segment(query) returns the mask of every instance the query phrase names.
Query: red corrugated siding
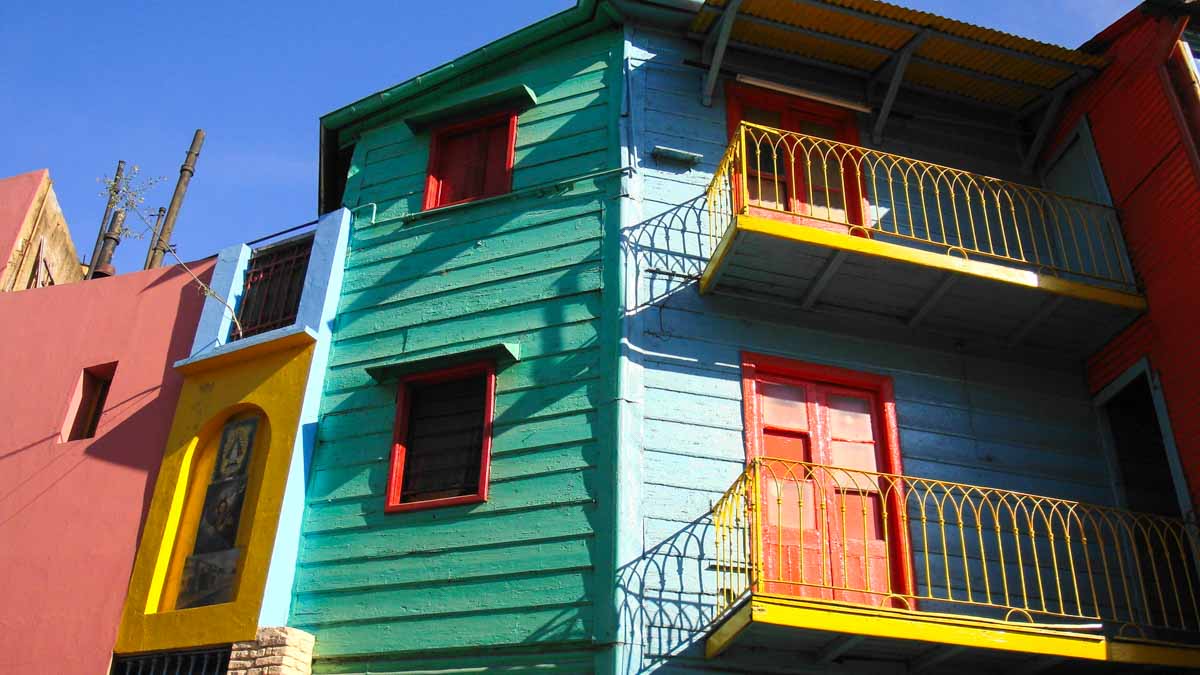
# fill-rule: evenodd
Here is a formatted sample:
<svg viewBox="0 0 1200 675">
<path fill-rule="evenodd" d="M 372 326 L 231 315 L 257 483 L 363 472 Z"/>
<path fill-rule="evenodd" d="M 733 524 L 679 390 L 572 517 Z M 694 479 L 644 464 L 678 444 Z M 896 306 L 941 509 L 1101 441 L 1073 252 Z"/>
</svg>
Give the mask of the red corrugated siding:
<svg viewBox="0 0 1200 675">
<path fill-rule="evenodd" d="M 1188 150 L 1195 142 L 1176 114 L 1173 91 L 1160 72 L 1181 28 L 1173 18 L 1143 16 L 1135 17 L 1128 28 L 1109 47 L 1110 66 L 1074 95 L 1055 137 L 1060 142 L 1075 126 L 1083 114 L 1087 116 L 1114 203 L 1119 210 L 1132 262 L 1140 277 L 1149 305 L 1148 312 L 1089 361 L 1089 384 L 1096 392 L 1146 355 L 1158 371 L 1181 458 L 1190 481 L 1194 502 L 1200 503 L 1200 399 L 1200 351 L 1196 334 L 1200 324 L 1200 269 L 1200 176 Z"/>
<path fill-rule="evenodd" d="M 1121 81 L 1121 85 L 1099 100 L 1088 115 L 1098 152 L 1103 159 L 1111 196 L 1116 204 L 1121 205 L 1143 181 L 1161 158 L 1180 143 L 1179 130 L 1163 91 L 1163 87 L 1156 69 L 1133 71 Z"/>
<path fill-rule="evenodd" d="M 1089 385 L 1093 392 L 1097 391 L 1136 363 L 1138 359 L 1149 352 L 1153 337 L 1153 326 L 1144 316 L 1127 329 L 1110 343 L 1103 351 L 1093 357 L 1088 364 L 1088 377 Z"/>
</svg>

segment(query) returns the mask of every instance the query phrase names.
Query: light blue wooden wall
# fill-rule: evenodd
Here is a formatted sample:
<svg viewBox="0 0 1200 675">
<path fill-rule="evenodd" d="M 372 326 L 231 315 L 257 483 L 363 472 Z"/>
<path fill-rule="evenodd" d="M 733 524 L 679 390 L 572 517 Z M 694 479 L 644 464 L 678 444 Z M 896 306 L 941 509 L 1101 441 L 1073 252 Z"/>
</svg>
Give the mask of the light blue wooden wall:
<svg viewBox="0 0 1200 675">
<path fill-rule="evenodd" d="M 624 129 L 628 162 L 636 168 L 622 206 L 624 259 L 630 286 L 626 329 L 627 417 L 640 422 L 639 432 L 626 434 L 620 453 L 636 457 L 639 499 L 622 524 L 642 537 L 637 552 L 623 558 L 618 580 L 625 654 L 623 672 L 693 672 L 763 666 L 751 655 L 735 654 L 718 664 L 703 662 L 702 636 L 714 610 L 713 531 L 707 512 L 744 468 L 739 351 L 750 350 L 887 375 L 894 379 L 905 473 L 1102 503 L 1112 502 L 1110 485 L 1081 368 L 1059 372 L 1009 361 L 988 359 L 834 329 L 796 310 L 698 296 L 696 280 L 708 255 L 703 219 L 703 193 L 726 144 L 725 114 L 720 93 L 711 109 L 700 105 L 701 69 L 683 62 L 698 58 L 691 43 L 629 26 L 626 31 L 631 103 Z M 982 160 L 969 146 L 961 156 L 944 147 L 933 149 L 936 137 L 899 126 L 888 135 L 895 150 L 957 166 L 1004 168 L 1000 160 Z M 657 162 L 649 152 L 657 144 L 703 154 L 700 164 L 690 168 Z"/>
<path fill-rule="evenodd" d="M 605 234 L 619 184 L 614 175 L 571 183 L 560 189 L 460 208 L 414 221 L 404 216 L 420 210 L 429 138 L 397 122 L 364 131 L 355 148 L 345 202 L 356 213 L 336 323 L 306 509 L 291 624 L 316 634 L 316 672 L 477 672 L 471 668 L 576 672 L 593 670 L 595 636 L 610 605 L 595 596 L 611 588 L 610 453 L 600 451 L 612 432 L 602 401 L 611 401 L 616 339 L 605 326 Z M 394 416 L 395 385 L 378 384 L 364 369 L 375 364 L 447 354 L 504 341 L 519 343 L 521 360 L 498 369 L 489 501 L 481 504 L 391 514 L 383 513 Z M 519 115 L 513 190 L 615 168 L 621 38 L 618 30 L 605 30 L 471 84 L 501 89 L 520 82 L 532 88 L 540 102 Z"/>
</svg>

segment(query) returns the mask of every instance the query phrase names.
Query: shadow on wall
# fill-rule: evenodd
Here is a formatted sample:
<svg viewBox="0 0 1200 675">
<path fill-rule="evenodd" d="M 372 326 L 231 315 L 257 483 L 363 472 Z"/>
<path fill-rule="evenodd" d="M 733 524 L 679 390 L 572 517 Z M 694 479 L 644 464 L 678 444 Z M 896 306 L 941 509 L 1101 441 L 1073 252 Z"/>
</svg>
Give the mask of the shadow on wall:
<svg viewBox="0 0 1200 675">
<path fill-rule="evenodd" d="M 139 541 L 153 490 L 182 381 L 173 368 L 174 362 L 187 356 L 194 335 L 195 325 L 204 296 L 192 283 L 179 287 L 179 299 L 169 331 L 170 339 L 165 350 L 158 386 L 149 386 L 120 400 L 108 400 L 101 421 L 100 436 L 86 441 L 60 442 L 61 430 L 56 428 L 40 439 L 0 454 L 0 471 L 5 459 L 39 448 L 44 449 L 48 459 L 4 494 L 0 494 L 0 528 L 37 503 L 91 459 L 135 469 L 144 475 L 137 535 Z M 157 355 L 126 353 L 119 356 L 115 381 L 119 384 L 123 373 L 121 363 L 125 366 L 125 373 Z M 140 295 L 185 273 L 177 268 L 156 279 L 139 291 Z M 63 402 L 70 396 L 70 391 L 49 392 Z M 79 372 L 95 363 L 82 363 L 75 364 Z M 115 417 L 121 420 L 117 425 L 105 423 Z M 38 490 L 34 495 L 22 494 L 29 490 Z M 46 483 L 45 476 L 54 476 Z"/>
<path fill-rule="evenodd" d="M 703 633 L 715 616 L 716 587 L 715 558 L 711 557 L 713 532 L 712 516 L 706 515 L 685 525 L 667 538 L 648 549 L 635 561 L 619 569 L 618 578 L 622 632 L 621 641 L 630 647 L 622 672 L 638 673 L 652 670 L 680 655 L 703 659 Z"/>
<path fill-rule="evenodd" d="M 652 217 L 626 228 L 622 238 L 622 245 L 635 278 L 630 280 L 635 296 L 627 312 L 634 313 L 654 304 L 679 288 L 681 281 L 697 281 L 703 272 L 711 251 L 706 226 L 706 196 L 702 194 L 679 205 L 671 207 Z"/>
<path fill-rule="evenodd" d="M 627 646 L 622 672 L 640 673 L 653 671 L 681 658 L 702 663 L 704 656 L 704 635 L 715 617 L 717 589 L 711 513 L 695 513 L 692 522 L 677 522 L 678 529 L 661 539 L 647 531 L 646 549 L 636 560 L 620 568 L 618 578 L 621 642 Z M 706 196 L 702 193 L 677 205 L 665 205 L 661 212 L 626 228 L 621 241 L 628 264 L 627 283 L 632 292 L 626 312 L 626 320 L 634 322 L 628 337 L 643 355 L 655 351 L 646 338 L 669 339 L 660 316 L 674 294 L 694 294 L 712 249 L 706 227 Z M 656 202 L 642 201 L 643 208 L 655 207 Z M 670 367 L 664 363 L 655 368 Z"/>
<path fill-rule="evenodd" d="M 336 364 L 341 341 L 358 345 L 369 335 L 384 332 L 403 335 L 401 353 L 438 353 L 439 347 L 476 342 L 465 330 L 436 345 L 408 344 L 410 331 L 442 323 L 478 317 L 481 322 L 501 318 L 518 306 L 536 303 L 542 307 L 537 325 L 559 326 L 579 321 L 566 304 L 551 300 L 600 290 L 591 277 L 600 275 L 602 230 L 597 219 L 594 246 L 545 244 L 531 245 L 524 241 L 527 231 L 554 222 L 548 215 L 522 223 L 543 204 L 541 196 L 512 199 L 500 212 L 488 210 L 483 218 L 467 219 L 460 213 L 431 217 L 408 225 L 395 218 L 374 224 L 355 223 L 351 232 L 352 248 L 347 264 L 347 284 L 343 289 L 335 325 L 331 361 Z M 523 381 L 586 384 L 597 379 L 594 337 L 581 345 L 564 345 L 559 331 L 540 331 L 538 352 L 558 356 L 519 363 L 526 372 Z M 563 386 L 551 386 L 550 391 L 538 386 L 515 392 L 497 391 L 497 400 L 504 399 L 494 418 L 495 433 L 533 417 L 547 416 L 570 402 L 554 396 Z M 344 415 L 378 414 L 394 405 L 395 383 L 371 386 L 334 399 L 338 402 L 322 410 L 321 426 Z M 370 515 L 382 514 L 390 442 L 380 447 L 369 482 L 380 500 L 363 511 Z M 395 328 L 363 330 L 391 308 L 399 310 L 415 304 L 421 305 L 409 323 Z M 390 243 L 412 241 L 411 247 L 397 248 L 395 255 L 361 262 L 362 256 Z M 482 340 L 490 344 L 502 338 L 523 341 L 538 327 L 514 323 L 511 333 Z M 597 201 L 596 193 L 563 196 L 567 207 Z M 372 362 L 395 358 L 400 354 L 387 351 L 356 362 L 348 368 L 361 368 Z M 572 252 L 547 269 L 543 261 L 546 252 L 567 248 Z M 536 276 L 542 285 L 532 296 L 527 278 Z M 497 376 L 503 381 L 505 371 L 519 364 L 498 364 Z M 456 514 L 468 514 L 480 506 L 448 509 Z M 504 269 L 491 278 L 479 275 L 490 268 Z M 600 214 L 600 205 L 578 217 Z M 340 485 L 328 483 L 325 492 L 336 492 Z M 348 370 L 347 365 L 333 365 L 331 370 Z M 437 299 L 454 297 L 454 303 Z"/>
</svg>

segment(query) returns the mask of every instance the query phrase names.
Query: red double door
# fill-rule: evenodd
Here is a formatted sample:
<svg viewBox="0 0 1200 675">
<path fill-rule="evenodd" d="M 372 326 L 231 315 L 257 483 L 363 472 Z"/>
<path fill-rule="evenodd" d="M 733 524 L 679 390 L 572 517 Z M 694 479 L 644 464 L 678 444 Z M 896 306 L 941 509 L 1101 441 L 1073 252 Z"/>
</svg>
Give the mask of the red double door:
<svg viewBox="0 0 1200 675">
<path fill-rule="evenodd" d="M 752 447 L 760 458 L 759 504 L 763 569 L 761 592 L 844 601 L 877 606 L 892 606 L 895 594 L 907 594 L 907 537 L 897 516 L 901 501 L 896 480 L 880 474 L 897 469 L 890 462 L 879 391 L 787 376 L 760 373 L 754 377 L 752 411 L 755 442 Z"/>
</svg>

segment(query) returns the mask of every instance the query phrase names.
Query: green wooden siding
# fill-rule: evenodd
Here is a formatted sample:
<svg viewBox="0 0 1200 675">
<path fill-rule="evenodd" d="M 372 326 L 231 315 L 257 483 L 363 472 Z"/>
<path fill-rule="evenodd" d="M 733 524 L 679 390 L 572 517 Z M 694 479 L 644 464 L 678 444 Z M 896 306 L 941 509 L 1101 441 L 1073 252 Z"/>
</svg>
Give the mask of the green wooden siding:
<svg viewBox="0 0 1200 675">
<path fill-rule="evenodd" d="M 363 132 L 356 145 L 344 201 L 356 214 L 323 400 L 290 623 L 317 636 L 315 669 L 319 672 L 407 672 L 469 667 L 587 672 L 593 668 L 598 616 L 605 604 L 596 595 L 611 587 L 611 573 L 604 573 L 611 473 L 609 413 L 616 358 L 606 344 L 605 308 L 606 220 L 613 218 L 620 181 L 613 175 L 572 182 L 555 194 L 533 194 L 456 208 L 415 221 L 404 217 L 420 210 L 428 153 L 428 132 L 415 135 L 396 116 L 391 123 Z M 393 514 L 383 512 L 396 387 L 374 381 L 365 368 L 395 359 L 431 357 L 502 342 L 520 343 L 520 360 L 498 368 L 490 494 L 487 503 Z M 617 167 L 615 125 L 621 46 L 620 31 L 603 31 L 484 78 L 470 78 L 472 90 L 525 83 L 540 102 L 519 115 L 513 183 L 514 191 Z"/>
</svg>

